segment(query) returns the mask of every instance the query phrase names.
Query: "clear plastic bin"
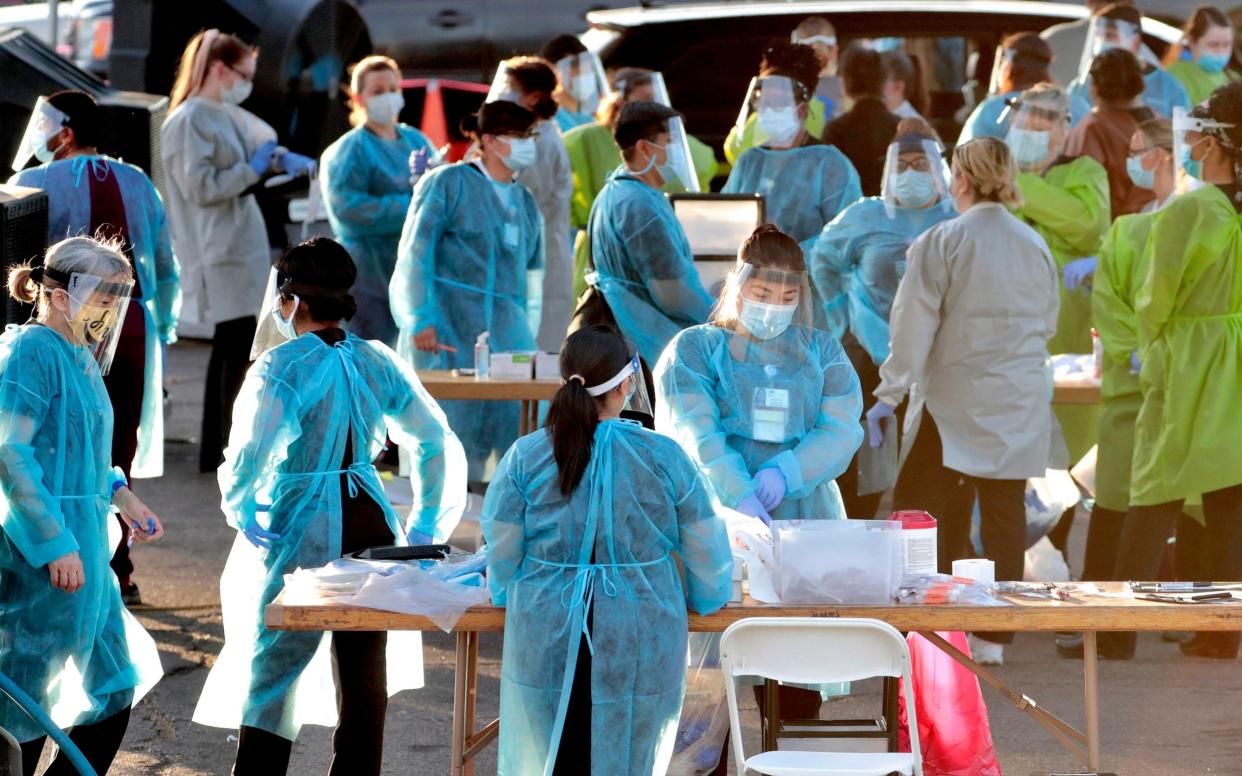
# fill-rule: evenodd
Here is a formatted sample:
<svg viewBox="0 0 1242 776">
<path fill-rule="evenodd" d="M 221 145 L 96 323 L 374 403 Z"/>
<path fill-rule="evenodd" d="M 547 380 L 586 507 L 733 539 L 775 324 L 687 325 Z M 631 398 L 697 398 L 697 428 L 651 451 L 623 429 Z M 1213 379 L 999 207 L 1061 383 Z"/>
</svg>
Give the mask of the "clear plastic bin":
<svg viewBox="0 0 1242 776">
<path fill-rule="evenodd" d="M 778 521 L 772 523 L 779 593 L 782 603 L 890 604 L 898 593 L 902 575 L 901 523 L 888 521 L 848 520 Z"/>
</svg>

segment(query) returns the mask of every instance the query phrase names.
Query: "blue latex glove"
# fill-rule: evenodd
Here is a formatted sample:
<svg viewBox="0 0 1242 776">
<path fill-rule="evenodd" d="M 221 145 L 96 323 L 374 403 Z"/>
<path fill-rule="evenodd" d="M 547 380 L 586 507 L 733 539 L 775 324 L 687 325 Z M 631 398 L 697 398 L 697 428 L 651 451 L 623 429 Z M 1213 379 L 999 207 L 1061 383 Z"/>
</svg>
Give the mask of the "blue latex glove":
<svg viewBox="0 0 1242 776">
<path fill-rule="evenodd" d="M 753 494 L 743 499 L 737 506 L 737 511 L 760 520 L 766 525 L 770 525 L 772 519 L 757 496 Z"/>
<path fill-rule="evenodd" d="M 884 434 L 881 420 L 895 417 L 896 406 L 883 401 L 877 401 L 866 413 L 869 445 L 873 448 L 878 448 L 882 446 L 884 439 Z"/>
<path fill-rule="evenodd" d="M 1130 353 L 1130 360 L 1132 372 L 1134 374 L 1141 374 L 1141 362 L 1136 349 Z"/>
<path fill-rule="evenodd" d="M 262 176 L 271 169 L 274 153 L 277 147 L 277 141 L 273 140 L 269 140 L 261 145 L 249 161 L 251 167 L 257 175 Z"/>
<path fill-rule="evenodd" d="M 407 536 L 407 541 L 410 546 L 417 546 L 434 544 L 434 538 L 416 529 L 412 529 Z"/>
<path fill-rule="evenodd" d="M 268 531 L 262 528 L 256 523 L 252 523 L 242 529 L 242 533 L 251 544 L 260 549 L 270 549 L 274 543 L 281 541 L 282 536 L 273 532 Z"/>
<path fill-rule="evenodd" d="M 410 175 L 414 178 L 420 177 L 427 172 L 429 164 L 430 155 L 428 149 L 423 148 L 410 153 L 409 160 Z"/>
<path fill-rule="evenodd" d="M 754 477 L 756 488 L 755 494 L 764 508 L 769 512 L 776 509 L 783 500 L 787 490 L 787 480 L 779 468 L 762 468 Z"/>
<path fill-rule="evenodd" d="M 306 156 L 292 152 L 286 152 L 280 160 L 280 165 L 283 171 L 290 175 L 297 177 L 305 175 L 310 176 L 314 174 L 317 166 L 315 160 Z"/>
<path fill-rule="evenodd" d="M 1097 257 L 1086 257 L 1069 262 L 1063 269 L 1063 277 L 1066 290 L 1074 290 L 1081 285 L 1090 285 L 1086 283 L 1088 278 L 1094 274 L 1097 264 Z"/>
</svg>

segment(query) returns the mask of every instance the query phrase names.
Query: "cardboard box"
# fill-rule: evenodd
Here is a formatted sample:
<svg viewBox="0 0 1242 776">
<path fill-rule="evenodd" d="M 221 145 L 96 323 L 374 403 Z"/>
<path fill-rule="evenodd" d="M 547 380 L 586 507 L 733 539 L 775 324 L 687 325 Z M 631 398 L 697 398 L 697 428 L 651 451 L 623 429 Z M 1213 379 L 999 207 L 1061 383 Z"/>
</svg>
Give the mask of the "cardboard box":
<svg viewBox="0 0 1242 776">
<path fill-rule="evenodd" d="M 540 352 L 536 354 L 535 369 L 535 379 L 540 380 L 554 380 L 560 378 L 559 358 L 559 354 L 547 352 Z"/>
<path fill-rule="evenodd" d="M 534 375 L 535 351 L 518 351 L 517 352 L 491 353 L 489 364 L 489 379 L 496 380 L 532 380 Z"/>
</svg>

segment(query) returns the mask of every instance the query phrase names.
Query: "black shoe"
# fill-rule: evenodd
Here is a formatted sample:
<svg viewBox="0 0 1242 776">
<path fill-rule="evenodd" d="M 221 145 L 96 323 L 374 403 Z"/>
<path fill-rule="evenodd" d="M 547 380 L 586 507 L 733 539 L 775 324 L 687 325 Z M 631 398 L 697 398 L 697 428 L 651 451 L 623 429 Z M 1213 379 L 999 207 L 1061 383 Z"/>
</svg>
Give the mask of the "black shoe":
<svg viewBox="0 0 1242 776">
<path fill-rule="evenodd" d="M 1238 653 L 1241 634 L 1226 632 L 1199 632 L 1189 639 L 1180 643 L 1179 648 L 1183 655 L 1194 657 L 1231 660 L 1236 659 Z"/>
<path fill-rule="evenodd" d="M 123 603 L 126 607 L 139 606 L 143 604 L 140 595 L 139 589 L 136 584 L 132 582 L 122 588 L 121 593 Z"/>
</svg>

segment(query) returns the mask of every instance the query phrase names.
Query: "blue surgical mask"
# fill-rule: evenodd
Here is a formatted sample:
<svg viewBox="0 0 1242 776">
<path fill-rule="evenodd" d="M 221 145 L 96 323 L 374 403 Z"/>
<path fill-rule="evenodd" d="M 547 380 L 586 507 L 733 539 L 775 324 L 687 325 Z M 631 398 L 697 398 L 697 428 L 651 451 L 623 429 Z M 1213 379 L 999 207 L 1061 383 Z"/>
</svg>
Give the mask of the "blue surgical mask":
<svg viewBox="0 0 1242 776">
<path fill-rule="evenodd" d="M 662 179 L 667 183 L 679 181 L 685 186 L 685 182 L 681 180 L 681 176 L 679 170 L 682 168 L 674 162 L 677 155 L 677 148 L 671 143 L 663 147 L 665 152 L 665 163 L 656 165 L 656 168 Z"/>
<path fill-rule="evenodd" d="M 223 90 L 220 95 L 222 101 L 227 104 L 239 105 L 245 101 L 251 95 L 253 88 L 253 82 L 249 80 L 239 78 L 233 85 Z"/>
<path fill-rule="evenodd" d="M 367 117 L 373 123 L 381 125 L 390 125 L 396 122 L 400 112 L 404 107 L 404 98 L 401 92 L 389 92 L 369 97 L 365 102 Z"/>
<path fill-rule="evenodd" d="M 1227 53 L 1222 54 L 1202 53 L 1198 60 L 1198 64 L 1202 69 L 1211 74 L 1218 74 L 1224 71 L 1231 59 L 1231 55 Z"/>
<path fill-rule="evenodd" d="M 1154 169 L 1150 170 L 1146 169 L 1142 166 L 1142 154 L 1128 156 L 1126 163 L 1126 167 L 1128 175 L 1133 184 L 1139 188 L 1149 190 L 1154 189 Z"/>
<path fill-rule="evenodd" d="M 289 318 L 285 319 L 281 313 L 281 307 L 278 303 L 272 310 L 272 315 L 278 332 L 284 337 L 289 340 L 296 339 L 298 336 L 294 322 L 300 302 L 300 298 L 294 294 L 294 305 L 293 310 Z"/>
<path fill-rule="evenodd" d="M 504 164 L 512 171 L 516 173 L 528 168 L 535 162 L 536 154 L 536 147 L 534 138 L 528 137 L 522 138 L 506 137 L 510 150 L 508 156 L 502 159 Z"/>
<path fill-rule="evenodd" d="M 1203 174 L 1202 165 L 1202 161 L 1192 159 L 1193 144 L 1181 147 L 1180 156 L 1180 162 L 1181 166 L 1191 178 L 1198 180 L 1202 180 Z"/>
<path fill-rule="evenodd" d="M 1029 167 L 1039 164 L 1048 158 L 1050 150 L 1051 132 L 1044 130 L 1026 130 L 1014 128 L 1009 131 L 1007 139 L 1019 167 Z"/>
<path fill-rule="evenodd" d="M 909 208 L 923 208 L 934 202 L 937 198 L 935 179 L 933 173 L 910 169 L 895 175 L 893 179 L 893 193 L 898 205 Z"/>
<path fill-rule="evenodd" d="M 786 305 L 774 305 L 750 300 L 742 297 L 739 320 L 755 338 L 764 341 L 772 339 L 783 333 L 791 324 L 798 307 L 797 303 Z"/>
</svg>

